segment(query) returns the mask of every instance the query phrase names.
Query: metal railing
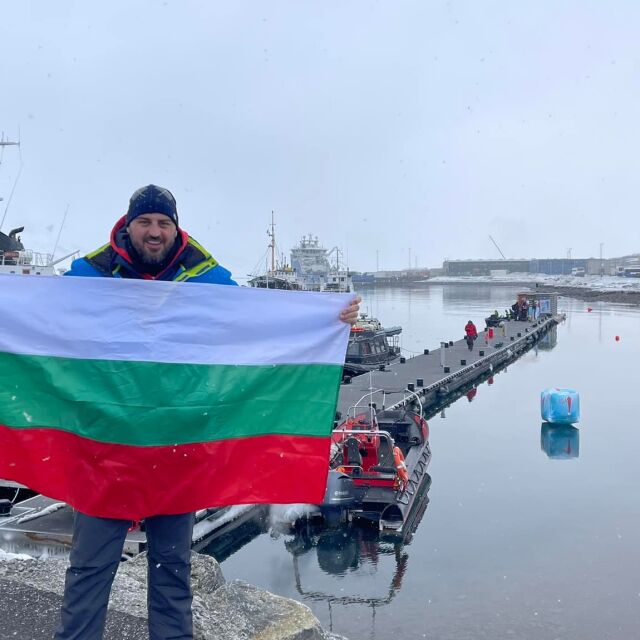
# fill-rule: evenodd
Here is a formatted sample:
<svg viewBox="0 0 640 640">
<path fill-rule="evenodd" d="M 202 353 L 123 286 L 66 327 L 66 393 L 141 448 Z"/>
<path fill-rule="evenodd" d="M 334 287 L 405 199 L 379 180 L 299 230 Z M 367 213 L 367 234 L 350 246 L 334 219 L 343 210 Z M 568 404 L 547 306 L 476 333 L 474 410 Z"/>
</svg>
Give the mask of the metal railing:
<svg viewBox="0 0 640 640">
<path fill-rule="evenodd" d="M 22 250 L 20 251 L 0 251 L 0 266 L 26 266 L 45 267 L 51 264 L 53 260 L 53 254 L 36 252 L 28 250 Z"/>
</svg>

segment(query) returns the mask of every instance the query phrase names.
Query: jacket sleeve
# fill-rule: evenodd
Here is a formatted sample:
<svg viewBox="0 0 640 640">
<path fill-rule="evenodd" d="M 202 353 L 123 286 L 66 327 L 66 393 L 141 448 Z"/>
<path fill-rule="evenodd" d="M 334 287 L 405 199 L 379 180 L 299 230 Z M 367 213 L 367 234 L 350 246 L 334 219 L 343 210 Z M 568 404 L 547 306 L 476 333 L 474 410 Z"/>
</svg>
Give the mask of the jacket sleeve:
<svg viewBox="0 0 640 640">
<path fill-rule="evenodd" d="M 95 277 L 104 277 L 107 275 L 100 272 L 94 267 L 84 258 L 85 257 L 76 259 L 72 262 L 71 268 L 62 275 L 66 276 Z"/>
<path fill-rule="evenodd" d="M 194 278 L 189 279 L 189 282 L 208 283 L 226 285 L 238 286 L 236 282 L 232 279 L 230 271 L 218 264 L 217 265 L 203 274 Z"/>
</svg>

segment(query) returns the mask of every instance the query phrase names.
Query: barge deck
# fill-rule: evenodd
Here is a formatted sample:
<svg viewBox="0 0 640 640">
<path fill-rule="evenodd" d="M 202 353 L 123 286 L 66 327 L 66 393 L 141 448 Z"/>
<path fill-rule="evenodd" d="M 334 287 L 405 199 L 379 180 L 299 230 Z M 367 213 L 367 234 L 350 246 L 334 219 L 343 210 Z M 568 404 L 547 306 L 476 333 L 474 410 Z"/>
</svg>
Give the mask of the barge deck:
<svg viewBox="0 0 640 640">
<path fill-rule="evenodd" d="M 435 350 L 424 349 L 424 353 L 410 358 L 402 358 L 397 362 L 351 379 L 350 384 L 341 384 L 337 408 L 337 421 L 354 413 L 356 407 L 371 405 L 376 409 L 395 409 L 416 407 L 419 401 L 425 416 L 433 415 L 444 404 L 451 403 L 451 396 L 461 389 L 487 378 L 517 359 L 546 338 L 552 341 L 554 328 L 565 318 L 561 313 L 531 322 L 510 320 L 504 322 L 504 328 L 495 328 L 493 337 L 489 339 L 487 333 L 480 333 L 471 351 L 464 339 L 444 342 Z"/>
</svg>

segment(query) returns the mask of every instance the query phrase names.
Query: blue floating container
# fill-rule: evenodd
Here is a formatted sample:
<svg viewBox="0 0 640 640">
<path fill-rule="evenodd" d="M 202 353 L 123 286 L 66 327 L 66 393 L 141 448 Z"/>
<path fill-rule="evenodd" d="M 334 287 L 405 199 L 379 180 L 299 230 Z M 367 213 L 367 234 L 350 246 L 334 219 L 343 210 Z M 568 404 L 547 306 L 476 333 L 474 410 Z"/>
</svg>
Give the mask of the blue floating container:
<svg viewBox="0 0 640 640">
<path fill-rule="evenodd" d="M 550 388 L 546 389 L 541 392 L 541 416 L 543 420 L 555 424 L 571 424 L 579 422 L 580 416 L 580 408 L 579 395 L 575 390 L 567 389 Z"/>
</svg>

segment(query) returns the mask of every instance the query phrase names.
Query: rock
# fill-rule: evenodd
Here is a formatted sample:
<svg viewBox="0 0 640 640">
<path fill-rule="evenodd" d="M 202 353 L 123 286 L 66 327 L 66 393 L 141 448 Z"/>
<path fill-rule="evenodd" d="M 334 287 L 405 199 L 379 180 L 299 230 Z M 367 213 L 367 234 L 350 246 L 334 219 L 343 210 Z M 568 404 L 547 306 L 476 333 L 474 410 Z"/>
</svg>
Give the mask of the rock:
<svg viewBox="0 0 640 640">
<path fill-rule="evenodd" d="M 324 631 L 308 607 L 291 599 L 281 597 L 240 581 L 226 582 L 219 565 L 214 558 L 193 552 L 192 557 L 192 573 L 194 640 L 347 640 L 339 636 Z M 58 557 L 38 560 L 14 559 L 0 562 L 0 592 L 12 592 L 14 601 L 11 607 L 3 607 L 5 620 L 16 633 L 13 637 L 34 640 L 50 638 L 57 623 L 67 561 Z M 129 638 L 146 639 L 147 597 L 147 565 L 146 554 L 141 554 L 135 558 L 120 565 L 111 594 L 105 640 Z M 21 635 L 21 628 L 29 635 Z"/>
<path fill-rule="evenodd" d="M 115 578 L 110 599 L 109 608 L 147 619 L 147 556 L 146 552 L 140 554 L 131 560 L 121 564 Z M 202 596 L 213 592 L 225 582 L 220 566 L 214 558 L 192 552 L 192 591 L 194 595 L 194 611 L 201 601 Z"/>
<path fill-rule="evenodd" d="M 325 640 L 327 637 L 309 608 L 293 600 L 277 596 L 241 581 L 235 581 L 223 585 L 217 590 L 203 598 L 203 606 L 194 607 L 194 640 L 246 640 L 250 639 L 271 640 Z"/>
</svg>

